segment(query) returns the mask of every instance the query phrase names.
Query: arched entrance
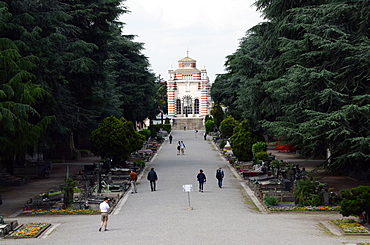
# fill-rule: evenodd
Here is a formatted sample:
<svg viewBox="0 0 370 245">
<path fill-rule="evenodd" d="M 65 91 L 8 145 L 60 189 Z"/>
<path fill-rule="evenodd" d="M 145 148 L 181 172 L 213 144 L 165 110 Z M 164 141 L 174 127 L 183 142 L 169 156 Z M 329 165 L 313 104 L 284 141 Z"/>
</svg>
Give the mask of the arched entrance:
<svg viewBox="0 0 370 245">
<path fill-rule="evenodd" d="M 192 100 L 191 96 L 187 95 L 188 96 L 184 96 L 183 101 L 183 113 L 185 117 L 188 117 L 189 114 L 192 114 Z"/>
</svg>

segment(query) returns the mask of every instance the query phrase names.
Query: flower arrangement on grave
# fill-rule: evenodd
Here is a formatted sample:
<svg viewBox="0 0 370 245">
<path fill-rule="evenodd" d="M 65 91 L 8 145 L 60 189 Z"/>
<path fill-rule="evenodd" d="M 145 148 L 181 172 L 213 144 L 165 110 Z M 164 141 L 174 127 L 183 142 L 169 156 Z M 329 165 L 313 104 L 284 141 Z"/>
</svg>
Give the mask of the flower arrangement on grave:
<svg viewBox="0 0 370 245">
<path fill-rule="evenodd" d="M 345 233 L 348 234 L 355 234 L 357 233 L 361 234 L 365 233 L 369 233 L 369 232 L 364 226 L 352 219 L 341 219 L 339 220 L 331 220 L 330 222 L 337 226 L 339 228 Z"/>
<path fill-rule="evenodd" d="M 269 207 L 269 210 L 272 211 L 335 211 L 339 212 L 341 207 L 339 206 L 300 206 L 290 206 L 288 207 Z"/>
<path fill-rule="evenodd" d="M 41 223 L 33 222 L 22 227 L 18 230 L 11 234 L 11 237 L 15 238 L 26 237 L 37 237 L 37 235 L 44 230 L 44 228 L 48 227 L 51 224 L 49 223 Z"/>
<path fill-rule="evenodd" d="M 21 215 L 31 215 L 48 214 L 46 215 L 55 214 L 96 214 L 100 213 L 99 210 L 81 209 L 73 210 L 75 209 L 56 209 L 46 210 L 39 209 L 35 210 L 26 210 L 21 213 Z"/>
</svg>

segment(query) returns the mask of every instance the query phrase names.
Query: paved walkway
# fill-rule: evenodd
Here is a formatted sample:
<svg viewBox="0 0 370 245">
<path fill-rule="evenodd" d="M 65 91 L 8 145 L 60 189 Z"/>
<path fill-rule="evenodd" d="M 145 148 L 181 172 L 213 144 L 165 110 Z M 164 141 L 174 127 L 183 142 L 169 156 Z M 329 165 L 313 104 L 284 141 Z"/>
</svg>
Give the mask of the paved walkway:
<svg viewBox="0 0 370 245">
<path fill-rule="evenodd" d="M 255 207 L 242 186 L 242 181 L 228 167 L 228 163 L 222 158 L 214 147 L 211 141 L 204 141 L 200 130 L 198 137 L 191 131 L 173 131 L 173 144 L 165 142 L 152 162 L 148 164 L 148 168 L 154 167 L 158 175 L 157 191 L 151 192 L 145 174 L 139 182 L 137 194 L 128 194 L 122 199 L 114 213 L 109 216 L 109 231 L 103 232 L 98 232 L 99 222 L 99 215 L 51 216 L 17 217 L 18 223 L 35 222 L 49 222 L 55 226 L 39 239 L 7 240 L 7 244 L 111 244 L 182 244 L 186 245 L 199 244 L 257 244 L 312 245 L 317 244 L 334 245 L 346 243 L 353 244 L 360 242 L 370 242 L 370 238 L 334 236 L 321 226 L 320 222 L 342 217 L 340 215 L 327 213 L 313 214 L 273 213 L 275 214 L 262 213 Z M 197 192 L 196 175 L 201 167 L 207 176 L 204 193 Z M 225 171 L 224 189 L 218 188 L 215 176 L 215 170 L 221 166 Z M 186 145 L 185 155 L 176 155 L 176 142 L 182 139 Z M 187 193 L 181 187 L 186 184 L 192 184 L 194 191 L 190 193 L 190 210 Z"/>
</svg>

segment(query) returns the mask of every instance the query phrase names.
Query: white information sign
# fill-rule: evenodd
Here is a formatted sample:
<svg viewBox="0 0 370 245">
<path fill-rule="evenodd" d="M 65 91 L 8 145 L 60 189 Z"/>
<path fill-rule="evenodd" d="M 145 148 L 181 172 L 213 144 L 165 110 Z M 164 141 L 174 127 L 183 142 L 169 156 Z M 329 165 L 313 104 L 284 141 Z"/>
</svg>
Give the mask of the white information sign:
<svg viewBox="0 0 370 245">
<path fill-rule="evenodd" d="M 183 191 L 186 192 L 192 192 L 193 190 L 193 189 L 192 185 L 183 185 Z"/>
</svg>

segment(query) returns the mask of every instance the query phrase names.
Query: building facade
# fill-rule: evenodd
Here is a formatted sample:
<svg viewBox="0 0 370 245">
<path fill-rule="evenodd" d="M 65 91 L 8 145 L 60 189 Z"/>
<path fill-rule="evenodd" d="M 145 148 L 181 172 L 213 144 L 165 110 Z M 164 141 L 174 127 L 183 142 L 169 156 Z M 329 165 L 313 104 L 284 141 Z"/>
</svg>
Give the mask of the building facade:
<svg viewBox="0 0 370 245">
<path fill-rule="evenodd" d="M 203 117 L 210 114 L 211 105 L 210 88 L 210 84 L 206 69 L 203 67 L 200 71 L 196 66 L 196 61 L 188 56 L 188 50 L 186 56 L 186 57 L 178 61 L 178 67 L 175 71 L 172 67 L 168 70 L 169 75 L 167 83 L 168 109 L 168 116 L 175 117 L 188 117 L 190 118 Z"/>
</svg>

